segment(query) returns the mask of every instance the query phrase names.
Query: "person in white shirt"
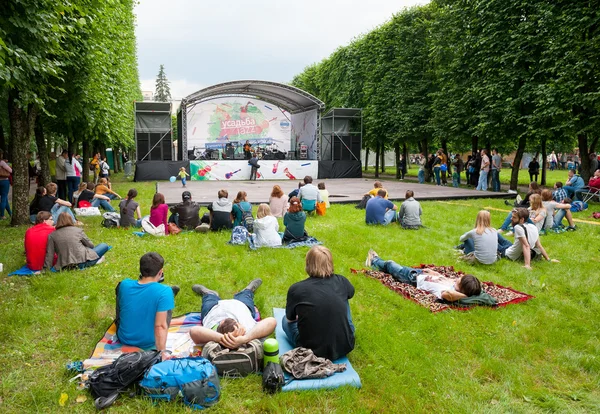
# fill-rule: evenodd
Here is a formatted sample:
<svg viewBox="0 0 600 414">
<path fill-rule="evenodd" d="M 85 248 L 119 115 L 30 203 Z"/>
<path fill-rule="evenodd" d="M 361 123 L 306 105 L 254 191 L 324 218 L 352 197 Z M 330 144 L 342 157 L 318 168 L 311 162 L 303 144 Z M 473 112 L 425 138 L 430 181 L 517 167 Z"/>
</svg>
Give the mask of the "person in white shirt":
<svg viewBox="0 0 600 414">
<path fill-rule="evenodd" d="M 276 320 L 272 317 L 263 318 L 260 322 L 255 321 L 256 313 L 254 302 L 254 294 L 256 290 L 262 283 L 262 279 L 255 279 L 244 289 L 234 295 L 234 299 L 226 300 L 221 300 L 218 293 L 199 284 L 193 285 L 192 290 L 202 297 L 201 313 L 203 326 L 199 327 L 193 327 L 190 331 L 190 336 L 196 344 L 205 344 L 211 341 L 218 342 L 227 348 L 234 349 L 255 339 L 261 339 L 269 335 L 275 330 Z"/>
<path fill-rule="evenodd" d="M 304 211 L 308 213 L 314 211 L 316 207 L 316 203 L 322 201 L 321 194 L 318 188 L 312 184 L 313 180 L 311 176 L 305 176 L 304 181 L 305 185 L 301 187 L 298 193 L 298 197 L 302 203 L 302 207 Z"/>
<path fill-rule="evenodd" d="M 500 234 L 498 234 L 498 252 L 501 257 L 506 257 L 514 261 L 518 260 L 522 257 L 524 261 L 524 267 L 531 270 L 531 259 L 536 257 L 543 256 L 547 261 L 558 262 L 556 259 L 550 259 L 540 241 L 537 227 L 533 224 L 525 222 L 529 217 L 529 211 L 525 208 L 517 208 L 512 210 L 511 220 L 514 230 L 515 241 L 512 243 L 506 239 Z"/>
<path fill-rule="evenodd" d="M 278 232 L 279 228 L 278 220 L 272 215 L 268 204 L 263 203 L 258 206 L 257 213 L 257 218 L 253 223 L 253 227 L 254 233 L 252 237 L 255 247 L 273 247 L 282 245 L 282 239 Z"/>
<path fill-rule="evenodd" d="M 472 296 L 477 296 L 481 294 L 482 290 L 481 283 L 475 276 L 468 274 L 464 275 L 457 279 L 449 278 L 431 269 L 419 269 L 402 266 L 391 260 L 384 260 L 379 257 L 376 252 L 371 249 L 368 253 L 365 265 L 389 274 L 400 282 L 409 284 L 419 289 L 435 295 L 437 298 L 452 302 Z"/>
</svg>

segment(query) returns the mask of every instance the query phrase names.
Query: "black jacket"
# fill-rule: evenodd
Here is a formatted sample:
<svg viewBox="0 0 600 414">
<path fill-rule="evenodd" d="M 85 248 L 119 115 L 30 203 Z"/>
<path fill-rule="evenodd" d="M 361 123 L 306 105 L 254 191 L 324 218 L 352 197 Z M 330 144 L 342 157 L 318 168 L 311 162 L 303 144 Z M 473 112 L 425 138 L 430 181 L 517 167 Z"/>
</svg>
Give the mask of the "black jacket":
<svg viewBox="0 0 600 414">
<path fill-rule="evenodd" d="M 192 230 L 196 228 L 200 224 L 199 219 L 199 213 L 200 207 L 197 203 L 187 200 L 183 202 L 178 204 L 170 209 L 173 214 L 177 213 L 179 217 L 178 220 L 178 226 L 183 229 Z"/>
</svg>

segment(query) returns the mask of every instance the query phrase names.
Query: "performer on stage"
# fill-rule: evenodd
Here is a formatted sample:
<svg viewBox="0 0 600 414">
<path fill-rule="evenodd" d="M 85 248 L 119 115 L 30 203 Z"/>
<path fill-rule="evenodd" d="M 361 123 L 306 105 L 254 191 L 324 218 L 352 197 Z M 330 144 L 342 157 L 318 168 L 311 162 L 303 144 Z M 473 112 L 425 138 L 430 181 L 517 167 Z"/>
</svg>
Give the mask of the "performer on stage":
<svg viewBox="0 0 600 414">
<path fill-rule="evenodd" d="M 245 157 L 245 159 L 248 159 L 248 161 L 251 157 L 251 149 L 252 145 L 250 144 L 249 140 L 246 140 L 245 145 L 244 143 L 243 149 Z"/>
</svg>

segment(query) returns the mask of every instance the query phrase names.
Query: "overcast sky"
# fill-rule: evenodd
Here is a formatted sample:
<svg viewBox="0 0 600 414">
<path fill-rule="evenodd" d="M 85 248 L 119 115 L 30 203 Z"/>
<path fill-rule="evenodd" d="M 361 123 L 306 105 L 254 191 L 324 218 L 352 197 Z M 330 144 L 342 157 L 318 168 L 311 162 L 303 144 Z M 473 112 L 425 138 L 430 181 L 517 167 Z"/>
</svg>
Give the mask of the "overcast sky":
<svg viewBox="0 0 600 414">
<path fill-rule="evenodd" d="M 173 99 L 180 99 L 204 87 L 223 82 L 242 79 L 255 79 L 282 82 L 288 82 L 307 66 L 329 56 L 337 47 L 347 45 L 353 38 L 369 31 L 388 20 L 396 13 L 404 8 L 428 2 L 416 0 L 308 0 L 286 1 L 258 0 L 251 1 L 157 0 L 141 0 L 136 8 L 139 75 L 142 89 L 153 91 L 160 64 L 164 64 Z"/>
</svg>

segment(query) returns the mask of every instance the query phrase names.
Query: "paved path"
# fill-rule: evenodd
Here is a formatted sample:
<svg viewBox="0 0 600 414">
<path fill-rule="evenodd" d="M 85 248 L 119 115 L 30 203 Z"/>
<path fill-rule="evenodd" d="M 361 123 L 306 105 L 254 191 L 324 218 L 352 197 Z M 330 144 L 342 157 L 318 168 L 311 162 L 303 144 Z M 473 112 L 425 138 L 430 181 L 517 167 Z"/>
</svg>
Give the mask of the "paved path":
<svg viewBox="0 0 600 414">
<path fill-rule="evenodd" d="M 297 187 L 298 181 L 292 181 L 288 180 L 278 181 L 271 180 L 259 181 L 188 181 L 186 189 L 191 192 L 194 201 L 204 204 L 209 203 L 215 200 L 219 189 L 227 189 L 230 199 L 234 199 L 238 191 L 246 191 L 250 203 L 268 203 L 270 194 L 274 185 L 280 185 L 283 191 L 287 194 Z M 507 193 L 482 192 L 469 189 L 438 186 L 427 184 L 420 184 L 408 181 L 385 181 L 384 186 L 388 191 L 390 200 L 404 200 L 405 192 L 410 189 L 414 191 L 415 197 L 420 200 L 441 200 L 496 197 L 502 198 L 515 196 Z M 366 192 L 373 188 L 374 179 L 359 178 L 357 179 L 337 179 L 315 180 L 313 184 L 323 181 L 330 194 L 330 203 L 358 203 Z M 179 181 L 174 183 L 166 182 L 158 182 L 157 187 L 159 192 L 163 193 L 168 204 L 180 203 L 183 189 Z"/>
</svg>

